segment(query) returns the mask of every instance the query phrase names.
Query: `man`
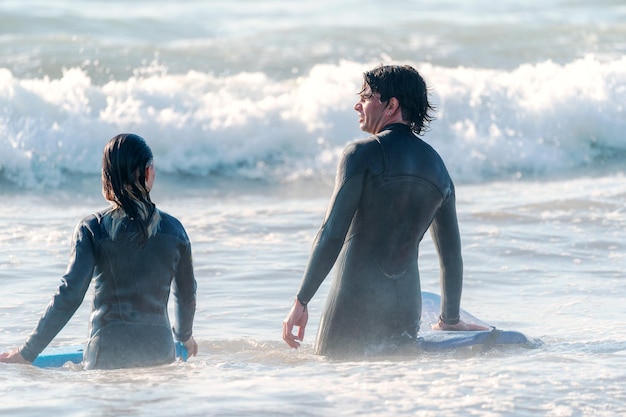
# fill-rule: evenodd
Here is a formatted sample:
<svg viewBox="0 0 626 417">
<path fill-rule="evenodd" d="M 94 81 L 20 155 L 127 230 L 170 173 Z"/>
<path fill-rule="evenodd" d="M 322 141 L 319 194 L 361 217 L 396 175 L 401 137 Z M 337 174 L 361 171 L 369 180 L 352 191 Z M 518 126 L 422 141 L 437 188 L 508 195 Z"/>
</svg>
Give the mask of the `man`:
<svg viewBox="0 0 626 417">
<path fill-rule="evenodd" d="M 414 341 L 418 334 L 421 311 L 421 291 L 417 260 L 419 244 L 429 227 L 440 258 L 441 274 L 442 309 L 437 329 L 450 330 L 484 330 L 481 326 L 465 323 L 459 319 L 462 278 L 461 246 L 456 214 L 454 185 L 440 156 L 427 144 L 418 137 L 432 119 L 426 84 L 419 73 L 411 66 L 379 66 L 365 73 L 359 99 L 353 108 L 358 112 L 360 129 L 373 136 L 349 144 L 344 150 L 337 172 L 335 187 L 324 221 L 315 239 L 312 252 L 293 307 L 283 323 L 283 338 L 290 347 L 297 348 L 303 339 L 308 317 L 307 305 L 339 257 L 335 276 L 320 324 L 316 347 L 317 354 L 333 357 L 351 357 L 377 353 L 387 347 Z M 294 325 L 300 328 L 297 335 L 292 334 Z"/>
</svg>

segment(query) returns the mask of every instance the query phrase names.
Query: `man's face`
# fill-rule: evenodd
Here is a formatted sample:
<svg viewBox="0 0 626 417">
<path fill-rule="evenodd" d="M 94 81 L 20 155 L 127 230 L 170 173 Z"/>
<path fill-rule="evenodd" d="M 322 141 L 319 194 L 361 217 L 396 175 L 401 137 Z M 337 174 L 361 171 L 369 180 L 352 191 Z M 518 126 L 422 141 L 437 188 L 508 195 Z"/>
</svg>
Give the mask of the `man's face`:
<svg viewBox="0 0 626 417">
<path fill-rule="evenodd" d="M 359 126 L 362 131 L 372 134 L 378 134 L 386 124 L 385 115 L 385 108 L 387 107 L 387 103 L 380 102 L 380 94 L 372 92 L 368 85 L 360 95 L 358 101 L 353 108 L 359 113 Z"/>
</svg>

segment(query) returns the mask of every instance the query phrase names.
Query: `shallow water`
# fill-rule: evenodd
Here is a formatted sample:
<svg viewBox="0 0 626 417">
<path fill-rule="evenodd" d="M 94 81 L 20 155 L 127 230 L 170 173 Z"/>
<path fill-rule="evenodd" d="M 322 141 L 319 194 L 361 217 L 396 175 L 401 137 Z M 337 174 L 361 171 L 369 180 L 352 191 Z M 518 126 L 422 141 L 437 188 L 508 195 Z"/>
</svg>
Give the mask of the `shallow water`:
<svg viewBox="0 0 626 417">
<path fill-rule="evenodd" d="M 159 207 L 182 220 L 192 240 L 198 283 L 198 311 L 195 329 L 201 354 L 187 363 L 139 370 L 82 372 L 77 366 L 47 371 L 23 366 L 0 366 L 0 416 L 295 416 L 626 416 L 625 232 L 626 228 L 626 44 L 623 1 L 468 1 L 390 0 L 383 4 L 354 1 L 132 1 L 6 0 L 0 3 L 0 286 L 0 351 L 18 346 L 32 329 L 65 271 L 72 229 L 80 218 L 106 206 L 99 191 L 100 156 L 105 142 L 117 133 L 131 131 L 144 136 L 154 151 L 157 180 L 152 197 Z M 310 305 L 310 321 L 302 349 L 290 351 L 281 339 L 281 324 L 290 307 L 329 198 L 338 155 L 347 142 L 362 137 L 353 107 L 363 72 L 382 62 L 415 65 L 429 84 L 438 115 L 424 139 L 441 153 L 456 184 L 465 269 L 463 308 L 500 329 L 518 330 L 542 342 L 538 348 L 509 347 L 468 349 L 358 362 L 330 362 L 311 353 L 330 278 L 326 280 Z M 419 255 L 423 291 L 438 292 L 438 261 L 428 236 Z M 52 345 L 77 344 L 86 338 L 90 303 L 88 299 Z"/>
<path fill-rule="evenodd" d="M 304 345 L 299 351 L 289 350 L 280 338 L 281 321 L 289 309 L 330 191 L 330 184 L 303 184 L 299 187 L 209 185 L 205 188 L 198 184 L 175 193 L 176 182 L 163 177 L 153 192 L 158 206 L 182 219 L 192 240 L 198 281 L 198 309 L 194 332 L 200 344 L 200 355 L 187 363 L 129 371 L 79 371 L 76 366 L 50 371 L 21 366 L 0 366 L 4 414 L 20 416 L 48 414 L 81 415 L 203 415 L 226 416 L 327 415 L 514 416 L 617 416 L 626 411 L 626 333 L 624 325 L 624 241 L 621 235 L 626 225 L 626 185 L 623 174 L 610 177 L 584 178 L 541 183 L 519 182 L 460 186 L 458 205 L 466 268 L 463 308 L 499 328 L 521 331 L 543 343 L 537 348 L 510 347 L 461 349 L 453 351 L 358 362 L 332 362 L 311 354 L 322 304 L 329 285 L 326 281 L 310 305 L 311 317 Z M 74 200 L 62 193 L 6 195 L 13 204 L 1 206 L 3 260 L 0 266 L 3 345 L 8 348 L 19 344 L 34 324 L 63 272 L 71 229 L 81 214 L 102 206 L 96 188 Z M 431 241 L 425 240 L 420 258 L 424 291 L 438 292 L 437 263 Z M 52 344 L 72 344 L 85 339 L 89 305 L 88 301 Z"/>
</svg>

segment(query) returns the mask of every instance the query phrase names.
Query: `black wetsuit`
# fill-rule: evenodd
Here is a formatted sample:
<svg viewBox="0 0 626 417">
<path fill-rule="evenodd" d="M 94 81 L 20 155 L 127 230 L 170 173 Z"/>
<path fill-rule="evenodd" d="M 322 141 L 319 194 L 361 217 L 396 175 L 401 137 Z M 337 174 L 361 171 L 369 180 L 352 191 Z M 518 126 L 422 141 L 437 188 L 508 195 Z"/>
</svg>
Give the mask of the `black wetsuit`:
<svg viewBox="0 0 626 417">
<path fill-rule="evenodd" d="M 368 347 L 375 348 L 396 338 L 415 338 L 419 329 L 421 310 L 421 294 L 418 267 L 418 246 L 429 226 L 440 257 L 442 289 L 442 313 L 444 318 L 455 319 L 459 314 L 462 283 L 462 267 L 461 248 L 456 214 L 454 186 L 441 158 L 430 146 L 413 134 L 406 124 L 391 124 L 377 135 L 350 144 L 345 149 L 338 169 L 334 193 L 325 219 L 313 245 L 313 250 L 298 295 L 300 302 L 308 303 L 337 260 L 335 276 L 319 328 L 315 353 L 334 357 L 341 357 L 368 354 Z"/>
<path fill-rule="evenodd" d="M 26 360 L 33 361 L 65 325 L 80 305 L 93 277 L 94 281 L 94 293 L 89 335 L 85 351 L 83 364 L 86 369 L 100 369 L 158 365 L 172 362 L 176 358 L 172 330 L 177 340 L 186 341 L 191 336 L 196 303 L 196 283 L 193 272 L 190 241 L 181 223 L 170 215 L 159 211 L 161 218 L 156 235 L 147 240 L 144 246 L 136 242 L 136 224 L 127 220 L 123 222 L 116 240 L 112 241 L 103 224 L 103 216 L 111 214 L 108 210 L 85 217 L 78 225 L 74 233 L 70 263 L 59 288 L 37 326 L 19 351 Z M 171 328 L 167 309 L 171 287 L 175 304 L 175 326 Z"/>
</svg>

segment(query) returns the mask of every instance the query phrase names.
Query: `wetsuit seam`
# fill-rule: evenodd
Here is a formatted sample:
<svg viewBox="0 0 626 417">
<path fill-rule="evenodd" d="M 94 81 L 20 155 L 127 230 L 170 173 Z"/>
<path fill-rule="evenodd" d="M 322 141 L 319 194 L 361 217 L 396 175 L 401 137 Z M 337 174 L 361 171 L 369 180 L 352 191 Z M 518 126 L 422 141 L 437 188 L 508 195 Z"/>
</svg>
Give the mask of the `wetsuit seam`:
<svg viewBox="0 0 626 417">
<path fill-rule="evenodd" d="M 384 179 L 386 180 L 389 175 L 387 153 L 385 152 L 385 148 L 382 143 L 378 135 L 374 135 L 374 138 L 378 144 L 381 152 L 382 154 L 383 166 L 381 174 L 382 174 Z"/>
</svg>

